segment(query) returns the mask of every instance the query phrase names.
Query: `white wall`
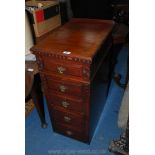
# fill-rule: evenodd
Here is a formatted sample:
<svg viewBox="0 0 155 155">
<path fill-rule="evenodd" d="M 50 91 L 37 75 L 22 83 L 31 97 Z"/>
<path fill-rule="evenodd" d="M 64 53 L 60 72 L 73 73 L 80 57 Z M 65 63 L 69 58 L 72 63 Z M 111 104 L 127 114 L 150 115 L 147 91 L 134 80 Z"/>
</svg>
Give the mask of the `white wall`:
<svg viewBox="0 0 155 155">
<path fill-rule="evenodd" d="M 26 12 L 25 13 L 25 54 L 29 54 L 30 52 L 30 50 L 29 50 L 33 45 L 33 40 L 31 31 L 30 26 L 30 22 L 29 24 L 28 18 Z"/>
</svg>

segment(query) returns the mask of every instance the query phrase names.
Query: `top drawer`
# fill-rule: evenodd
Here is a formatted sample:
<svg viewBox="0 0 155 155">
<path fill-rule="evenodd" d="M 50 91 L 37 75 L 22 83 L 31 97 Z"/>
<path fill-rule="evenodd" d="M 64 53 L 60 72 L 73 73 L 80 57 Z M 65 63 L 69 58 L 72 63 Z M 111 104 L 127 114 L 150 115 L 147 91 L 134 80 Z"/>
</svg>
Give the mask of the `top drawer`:
<svg viewBox="0 0 155 155">
<path fill-rule="evenodd" d="M 86 70 L 85 72 L 84 64 L 78 62 L 74 62 L 69 60 L 65 60 L 55 59 L 51 57 L 45 56 L 37 56 L 38 59 L 37 60 L 39 66 L 39 70 L 43 72 L 56 74 L 57 75 L 66 75 L 64 76 L 68 75 L 71 76 L 82 77 L 87 78 L 89 76 L 85 74 Z"/>
</svg>

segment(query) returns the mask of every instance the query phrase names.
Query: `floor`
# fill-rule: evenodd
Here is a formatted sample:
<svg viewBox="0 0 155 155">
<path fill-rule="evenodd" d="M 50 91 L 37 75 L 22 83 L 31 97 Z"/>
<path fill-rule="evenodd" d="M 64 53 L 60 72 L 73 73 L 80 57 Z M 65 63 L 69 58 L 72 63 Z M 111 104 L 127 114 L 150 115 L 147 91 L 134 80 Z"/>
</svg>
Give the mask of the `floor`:
<svg viewBox="0 0 155 155">
<path fill-rule="evenodd" d="M 122 130 L 117 127 L 117 119 L 120 106 L 122 97 L 124 92 L 124 90 L 117 86 L 113 80 L 111 84 L 108 97 L 107 98 L 105 106 L 98 124 L 93 138 L 90 144 L 90 145 L 74 140 L 53 132 L 52 129 L 49 117 L 47 110 L 46 103 L 45 104 L 46 119 L 48 123 L 48 128 L 44 129 L 41 128 L 39 118 L 37 114 L 36 109 L 33 110 L 26 119 L 25 124 L 25 145 L 26 155 L 81 155 L 91 155 L 89 154 L 98 155 L 114 155 L 108 151 L 108 147 L 110 142 L 114 139 L 119 137 L 121 131 Z M 115 68 L 115 72 L 116 71 L 122 75 L 122 81 L 124 81 L 127 70 L 126 61 L 127 61 L 128 53 L 128 49 L 127 47 L 123 47 L 118 56 L 118 62 Z"/>
<path fill-rule="evenodd" d="M 25 117 L 27 117 L 32 111 L 35 107 L 34 103 L 31 98 L 29 101 L 25 102 Z"/>
</svg>

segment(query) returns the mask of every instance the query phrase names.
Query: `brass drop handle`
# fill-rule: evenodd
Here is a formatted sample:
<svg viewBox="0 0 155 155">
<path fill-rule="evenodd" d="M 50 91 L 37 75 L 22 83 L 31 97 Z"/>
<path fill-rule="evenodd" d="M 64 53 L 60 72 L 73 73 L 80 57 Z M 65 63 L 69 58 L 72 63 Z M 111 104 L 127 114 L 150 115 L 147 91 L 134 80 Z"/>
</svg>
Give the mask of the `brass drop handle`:
<svg viewBox="0 0 155 155">
<path fill-rule="evenodd" d="M 66 108 L 70 105 L 68 102 L 64 101 L 62 101 L 62 105 L 65 109 Z"/>
<path fill-rule="evenodd" d="M 66 69 L 64 67 L 61 66 L 57 67 L 57 69 L 58 73 L 63 74 Z"/>
<path fill-rule="evenodd" d="M 67 89 L 67 87 L 63 85 L 60 85 L 59 88 L 61 92 L 65 92 Z"/>
<path fill-rule="evenodd" d="M 66 122 L 70 122 L 71 120 L 71 118 L 67 116 L 64 116 L 64 121 Z"/>
<path fill-rule="evenodd" d="M 72 135 L 74 134 L 70 131 L 66 131 L 67 135 L 71 136 Z"/>
</svg>

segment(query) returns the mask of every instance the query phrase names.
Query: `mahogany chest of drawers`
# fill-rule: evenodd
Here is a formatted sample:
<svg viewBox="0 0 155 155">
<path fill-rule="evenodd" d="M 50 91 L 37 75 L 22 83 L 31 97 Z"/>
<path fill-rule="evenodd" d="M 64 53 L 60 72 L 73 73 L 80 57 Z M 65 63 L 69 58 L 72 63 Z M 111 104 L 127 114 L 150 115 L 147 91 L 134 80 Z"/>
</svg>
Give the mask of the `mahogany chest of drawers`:
<svg viewBox="0 0 155 155">
<path fill-rule="evenodd" d="M 107 93 L 107 89 L 108 85 L 104 78 L 107 73 L 110 49 L 112 44 L 112 38 L 111 33 L 114 25 L 113 21 L 102 20 L 88 19 L 72 19 L 66 24 L 54 31 L 50 34 L 43 40 L 36 45 L 31 48 L 31 50 L 36 56 L 39 69 L 41 77 L 43 90 L 47 100 L 48 108 L 52 124 L 54 131 L 78 140 L 89 143 L 92 137 L 94 132 L 101 113 L 105 103 Z"/>
</svg>

